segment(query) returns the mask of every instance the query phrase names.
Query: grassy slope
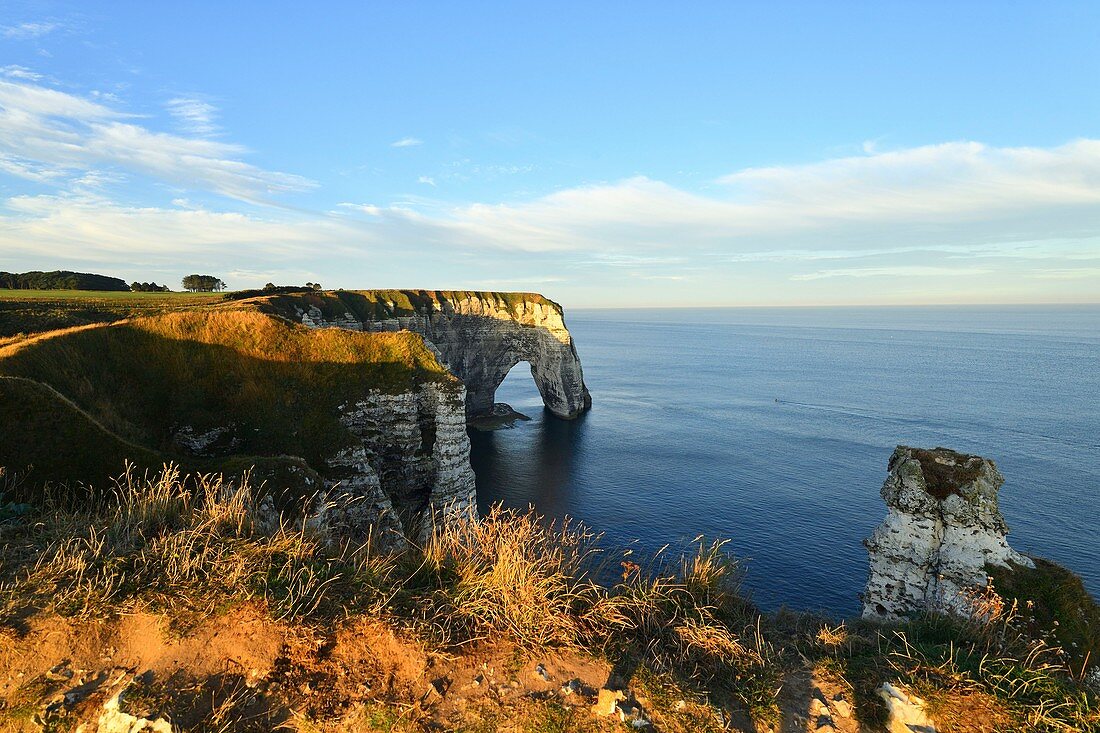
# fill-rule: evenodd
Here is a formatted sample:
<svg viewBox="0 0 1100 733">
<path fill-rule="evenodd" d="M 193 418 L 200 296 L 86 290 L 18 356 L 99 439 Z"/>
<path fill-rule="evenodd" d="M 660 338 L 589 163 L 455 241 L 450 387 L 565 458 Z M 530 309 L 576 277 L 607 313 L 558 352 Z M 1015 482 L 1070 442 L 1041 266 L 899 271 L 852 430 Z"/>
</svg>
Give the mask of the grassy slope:
<svg viewBox="0 0 1100 733">
<path fill-rule="evenodd" d="M 200 433 L 215 427 L 232 426 L 238 442 L 232 450 L 243 455 L 294 455 L 317 467 L 350 439 L 338 419 L 338 405 L 363 397 L 370 390 L 403 392 L 426 380 L 458 386 L 417 335 L 406 333 L 368 334 L 336 330 L 310 330 L 258 312 L 203 309 L 51 333 L 0 348 L 0 375 L 22 377 L 49 385 L 123 441 L 143 446 L 157 455 L 171 455 L 174 431 L 184 424 Z M 82 434 L 50 429 L 59 422 L 58 406 L 35 400 L 48 414 L 17 412 L 0 424 L 0 465 L 54 464 L 54 478 L 86 479 L 103 475 L 103 461 L 90 460 L 91 474 L 83 474 L 75 457 L 66 467 L 47 458 L 51 451 L 65 451 L 67 442 L 82 441 Z"/>
<path fill-rule="evenodd" d="M 223 293 L 159 292 L 105 291 L 63 290 L 0 289 L 0 301 L 43 300 L 69 301 L 76 300 L 91 303 L 110 301 L 129 303 L 160 303 L 195 304 L 220 299 Z"/>
<path fill-rule="evenodd" d="M 384 290 L 307 292 L 269 296 L 261 291 L 243 291 L 236 293 L 157 293 L 62 290 L 0 290 L 0 346 L 5 338 L 36 334 L 59 329 L 194 308 L 225 306 L 236 309 L 255 308 L 296 320 L 294 306 L 316 305 L 328 318 L 350 312 L 361 320 L 376 320 L 422 312 L 441 299 L 477 298 L 494 301 L 498 307 L 516 313 L 521 303 L 536 302 L 560 309 L 559 305 L 536 293 L 476 291 Z"/>
<path fill-rule="evenodd" d="M 152 450 L 120 438 L 51 387 L 32 380 L 16 377 L 0 377 L 0 464 L 15 478 L 25 478 L 34 492 L 46 483 L 57 485 L 80 482 L 97 487 L 109 487 L 128 464 L 138 474 L 155 473 L 171 462 L 187 473 L 224 472 L 233 477 L 249 470 L 255 484 L 264 483 L 275 492 L 279 503 L 320 489 L 320 477 L 301 460 L 290 456 L 235 456 L 221 460 L 196 458 Z"/>
</svg>

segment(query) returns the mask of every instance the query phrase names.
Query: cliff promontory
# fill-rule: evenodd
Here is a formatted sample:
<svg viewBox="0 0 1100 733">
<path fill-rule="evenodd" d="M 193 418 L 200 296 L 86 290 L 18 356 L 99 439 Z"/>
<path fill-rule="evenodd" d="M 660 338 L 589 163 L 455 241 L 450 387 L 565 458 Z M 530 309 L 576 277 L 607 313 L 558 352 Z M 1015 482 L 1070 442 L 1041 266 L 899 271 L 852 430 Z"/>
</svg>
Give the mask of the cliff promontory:
<svg viewBox="0 0 1100 733">
<path fill-rule="evenodd" d="M 536 293 L 504 293 L 477 291 L 400 290 L 371 290 L 284 294 L 257 298 L 258 307 L 314 328 L 338 328 L 375 332 L 411 331 L 419 334 L 436 350 L 441 362 L 466 385 L 466 411 L 469 418 L 491 412 L 496 390 L 514 365 L 527 361 L 546 408 L 559 418 L 573 419 L 592 406 L 573 339 L 565 325 L 562 306 Z"/>
</svg>

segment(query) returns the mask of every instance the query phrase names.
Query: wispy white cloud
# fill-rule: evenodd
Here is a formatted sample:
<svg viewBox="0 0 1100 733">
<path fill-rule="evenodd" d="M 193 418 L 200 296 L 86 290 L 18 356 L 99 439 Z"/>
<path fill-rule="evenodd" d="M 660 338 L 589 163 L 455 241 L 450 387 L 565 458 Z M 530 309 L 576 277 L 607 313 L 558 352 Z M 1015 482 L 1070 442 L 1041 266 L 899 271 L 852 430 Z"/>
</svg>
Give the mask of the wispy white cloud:
<svg viewBox="0 0 1100 733">
<path fill-rule="evenodd" d="M 336 203 L 323 213 L 263 210 L 263 215 L 211 210 L 209 193 L 257 203 L 312 185 L 305 178 L 252 166 L 243 147 L 213 138 L 216 111 L 179 96 L 173 110 L 183 129 L 175 134 L 158 131 L 110 98 L 73 95 L 10 76 L 0 82 L 0 172 L 56 188 L 55 195 L 16 197 L 0 209 L 0 260 L 15 253 L 26 261 L 43 252 L 92 261 L 121 262 L 140 257 L 177 261 L 195 254 L 223 257 L 227 270 L 268 273 L 267 258 L 296 258 L 314 264 L 320 251 L 339 264 L 310 278 L 355 287 L 355 263 L 391 262 L 395 274 L 422 282 L 422 270 L 430 265 L 448 277 L 437 284 L 520 283 L 511 273 L 534 273 L 557 288 L 570 289 L 577 280 L 611 282 L 643 292 L 646 282 L 664 281 L 660 291 L 681 304 L 697 293 L 734 292 L 741 298 L 796 300 L 798 292 L 878 293 L 877 302 L 948 297 L 951 292 L 988 300 L 1015 298 L 1013 287 L 1086 292 L 1100 276 L 1100 140 L 1079 140 L 1049 148 L 999 148 L 965 141 L 890 151 L 869 143 L 862 153 L 810 164 L 740 169 L 695 191 L 643 176 L 579 186 L 516 201 L 455 204 L 440 200 L 436 183 L 454 183 L 446 172 L 418 178 L 423 194 L 401 202 Z M 172 185 L 173 206 L 127 206 L 110 195 L 121 176 L 131 183 L 145 176 Z M 378 257 L 395 252 L 432 256 Z M 360 269 L 377 277 L 370 263 Z"/>
<path fill-rule="evenodd" d="M 573 188 L 518 204 L 473 204 L 424 215 L 406 210 L 385 212 L 396 229 L 444 231 L 457 243 L 530 251 L 649 252 L 689 250 L 734 256 L 750 252 L 910 249 L 921 247 L 967 247 L 1031 239 L 1077 239 L 1100 234 L 1100 140 L 1080 140 L 1052 148 L 993 148 L 974 143 L 954 143 L 830 160 L 812 165 L 746 169 L 723 177 L 720 193 L 703 196 L 645 177 Z"/>
<path fill-rule="evenodd" d="M 252 259 L 259 261 L 315 253 L 319 242 L 346 243 L 354 240 L 355 234 L 346 224 L 326 219 L 295 219 L 267 218 L 235 212 L 219 212 L 192 205 L 184 199 L 174 208 L 123 205 L 90 191 L 82 194 L 19 196 L 7 200 L 0 208 L 0 252 L 4 255 L 45 256 L 122 264 L 130 258 L 178 258 L 233 251 L 243 262 Z"/>
<path fill-rule="evenodd" d="M 390 147 L 397 148 L 402 148 L 419 146 L 423 144 L 423 140 L 413 137 L 405 137 L 391 143 Z"/>
<path fill-rule="evenodd" d="M 1033 271 L 1033 277 L 1045 280 L 1076 280 L 1092 278 L 1100 280 L 1100 267 L 1081 267 L 1077 268 L 1044 268 Z"/>
<path fill-rule="evenodd" d="M 347 202 L 341 202 L 336 205 L 341 209 L 363 213 L 372 216 L 380 216 L 383 212 L 383 208 L 372 204 L 358 204 Z"/>
<path fill-rule="evenodd" d="M 215 193 L 249 202 L 267 202 L 272 195 L 310 188 L 314 183 L 300 176 L 261 169 L 243 161 L 245 149 L 238 145 L 195 137 L 159 132 L 133 121 L 133 116 L 97 101 L 33 84 L 0 81 L 0 159 L 6 160 L 5 171 L 37 181 L 58 179 L 69 173 L 79 175 L 85 170 L 112 166 L 178 186 Z"/>
<path fill-rule="evenodd" d="M 215 121 L 217 114 L 217 109 L 210 103 L 197 98 L 187 97 L 176 97 L 168 101 L 165 106 L 168 111 L 179 123 L 184 131 L 199 136 L 208 136 L 218 131 Z"/>
<path fill-rule="evenodd" d="M 43 76 L 27 67 L 13 64 L 0 67 L 0 76 L 7 78 L 28 81 L 37 81 L 42 80 Z"/>
<path fill-rule="evenodd" d="M 28 22 L 0 27 L 0 36 L 10 39 L 21 40 L 26 40 L 35 39 L 46 35 L 60 28 L 61 27 L 59 23 L 48 21 L 40 22 Z"/>
</svg>

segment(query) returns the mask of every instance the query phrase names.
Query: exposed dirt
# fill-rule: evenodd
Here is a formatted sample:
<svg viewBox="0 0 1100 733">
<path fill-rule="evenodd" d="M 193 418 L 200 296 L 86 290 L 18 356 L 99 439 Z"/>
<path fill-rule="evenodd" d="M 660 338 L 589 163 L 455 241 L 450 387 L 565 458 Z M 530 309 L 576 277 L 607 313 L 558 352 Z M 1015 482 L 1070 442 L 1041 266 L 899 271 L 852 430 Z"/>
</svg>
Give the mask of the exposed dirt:
<svg viewBox="0 0 1100 733">
<path fill-rule="evenodd" d="M 615 672 L 609 663 L 582 654 L 565 652 L 527 653 L 508 643 L 485 642 L 450 653 L 434 651 L 380 621 L 366 618 L 352 619 L 334 631 L 272 622 L 259 607 L 242 606 L 189 627 L 184 636 L 174 634 L 165 616 L 137 614 L 110 620 L 77 620 L 44 615 L 27 619 L 21 634 L 7 631 L 0 642 L 0 731 L 78 730 L 96 730 L 106 702 L 121 691 L 120 709 L 139 718 L 171 720 L 175 730 L 205 729 L 218 720 L 239 731 L 288 730 L 453 730 L 465 725 L 474 730 L 624 730 L 622 717 L 613 702 L 610 716 L 592 710 Z M 623 702 L 653 731 L 752 730 L 746 725 L 733 725 L 733 714 L 719 715 L 698 700 L 650 700 L 645 689 L 626 689 Z M 546 720 L 557 720 L 556 727 L 542 727 Z"/>
<path fill-rule="evenodd" d="M 807 668 L 787 676 L 779 700 L 782 717 L 780 733 L 804 733 L 808 731 L 824 733 L 859 733 L 861 728 L 854 711 L 854 702 L 851 690 L 839 680 Z"/>
<path fill-rule="evenodd" d="M 273 622 L 260 607 L 242 606 L 194 625 L 182 636 L 173 632 L 164 616 L 140 613 L 107 621 L 83 621 L 44 615 L 28 619 L 20 635 L 7 630 L 0 638 L 0 731 L 96 730 L 108 702 L 121 692 L 119 710 L 140 719 L 171 721 L 174 730 L 295 731 L 512 731 L 516 733 L 642 730 L 667 733 L 706 731 L 758 731 L 744 716 L 712 701 L 693 699 L 649 681 L 627 678 L 605 661 L 576 653 L 529 653 L 507 643 L 484 642 L 449 653 L 435 651 L 377 619 L 357 618 L 330 630 Z M 782 716 L 777 733 L 857 733 L 876 729 L 859 724 L 853 691 L 842 678 L 807 666 L 787 676 L 778 700 Z M 990 733 L 1009 718 L 991 697 L 972 695 L 935 698 L 928 706 L 944 733 Z"/>
</svg>

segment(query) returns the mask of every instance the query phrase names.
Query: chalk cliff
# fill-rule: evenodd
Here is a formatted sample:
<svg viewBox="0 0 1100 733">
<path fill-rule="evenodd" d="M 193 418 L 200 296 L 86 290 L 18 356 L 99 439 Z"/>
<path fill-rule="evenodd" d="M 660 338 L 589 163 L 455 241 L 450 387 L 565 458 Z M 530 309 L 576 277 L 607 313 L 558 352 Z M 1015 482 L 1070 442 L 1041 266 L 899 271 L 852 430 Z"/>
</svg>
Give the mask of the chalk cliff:
<svg viewBox="0 0 1100 733">
<path fill-rule="evenodd" d="M 573 339 L 565 325 L 562 306 L 538 294 L 463 291 L 377 290 L 292 294 L 263 298 L 268 309 L 313 328 L 340 328 L 375 332 L 406 330 L 421 334 L 436 352 L 441 362 L 466 385 L 466 413 L 469 418 L 489 413 L 493 406 L 495 392 L 512 367 L 523 361 L 529 362 L 532 375 L 546 406 L 556 417 L 573 419 L 592 406 Z"/>
<path fill-rule="evenodd" d="M 998 508 L 997 494 L 1004 480 L 993 461 L 941 448 L 926 450 L 898 445 L 889 462 L 889 473 L 880 493 L 888 507 L 888 516 L 865 543 L 870 557 L 870 574 L 863 597 L 863 617 L 890 620 L 921 610 L 964 611 L 967 606 L 965 591 L 986 585 L 986 566 L 1007 566 L 1009 562 L 1033 568 L 1033 561 L 1010 548 L 1006 539 L 1008 528 Z"/>
<path fill-rule="evenodd" d="M 351 445 L 327 460 L 329 497 L 334 506 L 327 514 L 325 521 L 345 535 L 372 531 L 402 530 L 413 538 L 424 539 L 434 524 L 474 510 L 476 503 L 475 480 L 469 459 L 470 442 L 465 427 L 463 390 L 428 382 L 419 385 L 411 391 L 393 394 L 378 392 L 339 406 L 340 422 L 355 439 Z"/>
</svg>

